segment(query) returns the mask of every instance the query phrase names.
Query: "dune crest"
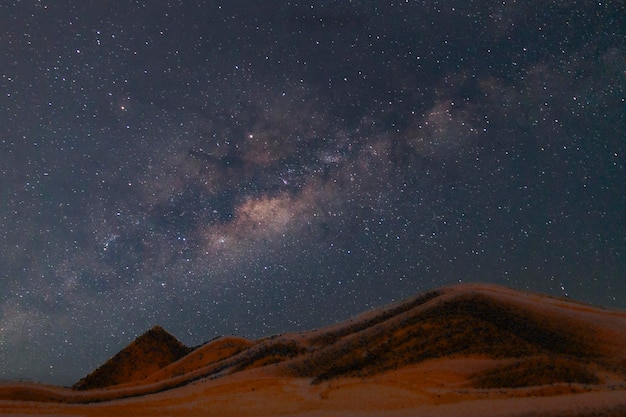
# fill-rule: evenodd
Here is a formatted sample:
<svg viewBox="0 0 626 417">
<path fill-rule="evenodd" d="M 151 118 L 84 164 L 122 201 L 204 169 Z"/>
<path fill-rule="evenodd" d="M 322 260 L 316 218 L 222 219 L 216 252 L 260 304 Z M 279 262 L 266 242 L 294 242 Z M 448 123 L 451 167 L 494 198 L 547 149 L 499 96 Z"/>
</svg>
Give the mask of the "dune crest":
<svg viewBox="0 0 626 417">
<path fill-rule="evenodd" d="M 99 402 L 96 415 L 141 415 L 149 409 L 151 415 L 202 415 L 210 408 L 222 415 L 322 415 L 326 412 L 343 415 L 383 412 L 390 415 L 413 415 L 420 410 L 429 415 L 482 415 L 486 407 L 501 404 L 504 409 L 490 415 L 523 415 L 547 408 L 566 415 L 579 416 L 578 411 L 619 413 L 626 407 L 626 382 L 626 312 L 599 308 L 558 298 L 491 285 L 467 284 L 437 289 L 364 313 L 342 323 L 311 331 L 281 334 L 253 341 L 231 336 L 217 338 L 193 349 L 189 348 L 158 326 L 148 331 L 70 389 L 32 384 L 0 384 L 0 412 L 21 412 L 38 413 L 35 404 L 45 404 L 65 413 L 70 405 Z M 515 403 L 519 413 L 506 409 Z M 160 411 L 166 404 L 170 414 Z"/>
</svg>

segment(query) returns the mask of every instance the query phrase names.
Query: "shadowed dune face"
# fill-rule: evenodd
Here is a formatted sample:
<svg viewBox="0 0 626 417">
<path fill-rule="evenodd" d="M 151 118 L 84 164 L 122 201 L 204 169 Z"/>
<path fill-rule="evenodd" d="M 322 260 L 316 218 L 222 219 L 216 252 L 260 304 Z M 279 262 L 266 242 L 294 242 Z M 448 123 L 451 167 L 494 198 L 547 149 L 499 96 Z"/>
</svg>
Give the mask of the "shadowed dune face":
<svg viewBox="0 0 626 417">
<path fill-rule="evenodd" d="M 442 291 L 434 290 L 418 296 L 411 300 L 401 303 L 398 306 L 389 308 L 382 311 L 370 319 L 359 321 L 353 324 L 342 326 L 337 329 L 333 329 L 321 332 L 319 334 L 309 338 L 309 343 L 318 346 L 327 346 L 333 344 L 343 337 L 353 333 L 356 333 L 381 323 L 393 317 L 406 312 L 431 300 L 442 294 Z"/>
<path fill-rule="evenodd" d="M 100 367 L 77 383 L 72 390 L 28 384 L 0 385 L 0 400 L 70 403 L 106 402 L 110 400 L 183 390 L 234 380 L 252 384 L 259 378 L 287 386 L 297 381 L 309 391 L 326 390 L 331 386 L 378 379 L 393 381 L 397 377 L 409 384 L 452 384 L 457 391 L 486 393 L 526 389 L 542 396 L 559 395 L 567 388 L 579 392 L 589 387 L 624 386 L 626 379 L 626 313 L 606 311 L 562 300 L 491 286 L 470 285 L 446 288 L 429 292 L 395 304 L 368 312 L 345 322 L 314 331 L 278 335 L 254 341 L 233 337 L 221 337 L 191 350 L 158 326 L 145 333 Z M 541 387 L 552 386 L 551 391 Z"/>
<path fill-rule="evenodd" d="M 160 369 L 174 362 L 188 354 L 192 350 L 180 342 L 173 336 L 159 326 L 155 326 L 139 337 L 129 345 L 97 369 L 71 387 L 77 390 L 85 390 L 108 387 L 120 384 L 143 380 Z"/>
<path fill-rule="evenodd" d="M 490 389 L 495 388 L 515 388 L 537 386 L 559 383 L 598 384 L 601 380 L 583 362 L 559 355 L 555 357 L 551 356 L 540 356 L 517 360 L 510 364 L 496 367 L 473 375 L 471 379 L 473 387 Z"/>
<path fill-rule="evenodd" d="M 312 377 L 316 382 L 344 376 L 366 376 L 430 359 L 456 355 L 483 355 L 493 358 L 518 358 L 545 354 L 566 356 L 575 360 L 588 360 L 599 355 L 591 343 L 593 331 L 566 320 L 542 316 L 514 305 L 504 303 L 480 293 L 469 293 L 427 306 L 419 303 L 407 311 L 400 311 L 395 315 L 382 314 L 384 320 L 371 320 L 375 324 L 365 329 L 352 332 L 339 337 L 336 331 L 327 338 L 332 343 L 324 345 L 311 354 L 289 364 L 288 368 L 294 375 Z M 314 337 L 314 342 L 319 342 L 325 335 Z"/>
<path fill-rule="evenodd" d="M 480 293 L 461 296 L 452 300 L 444 302 L 416 317 L 416 324 L 423 322 L 431 323 L 443 332 L 437 341 L 444 340 L 444 355 L 458 352 L 467 353 L 485 354 L 495 357 L 515 357 L 543 353 L 555 353 L 586 357 L 598 355 L 592 344 L 593 330 L 578 325 L 574 321 L 536 313 L 522 307 L 506 303 Z"/>
</svg>

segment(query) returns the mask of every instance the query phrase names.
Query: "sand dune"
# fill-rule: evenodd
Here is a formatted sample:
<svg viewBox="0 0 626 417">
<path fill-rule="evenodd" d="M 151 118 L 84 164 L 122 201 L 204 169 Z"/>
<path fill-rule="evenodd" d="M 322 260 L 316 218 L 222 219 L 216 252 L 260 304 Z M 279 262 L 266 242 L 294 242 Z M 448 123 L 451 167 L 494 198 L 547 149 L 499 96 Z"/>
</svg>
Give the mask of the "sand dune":
<svg viewBox="0 0 626 417">
<path fill-rule="evenodd" d="M 626 312 L 603 309 L 566 300 L 489 285 L 472 284 L 441 288 L 391 305 L 367 312 L 345 322 L 314 331 L 278 335 L 254 341 L 233 337 L 219 338 L 192 349 L 186 347 L 160 327 L 153 328 L 70 389 L 36 384 L 6 383 L 0 385 L 0 414 L 5 415 L 37 414 L 44 415 L 181 415 L 260 416 L 283 415 L 306 416 L 325 415 L 532 416 L 626 416 Z"/>
<path fill-rule="evenodd" d="M 187 348 L 173 336 L 159 326 L 155 326 L 135 340 L 129 345 L 97 369 L 75 384 L 73 388 L 79 390 L 86 390 L 100 388 L 132 382 L 141 381 L 168 365 L 177 361 L 189 353 L 191 349 Z"/>
</svg>

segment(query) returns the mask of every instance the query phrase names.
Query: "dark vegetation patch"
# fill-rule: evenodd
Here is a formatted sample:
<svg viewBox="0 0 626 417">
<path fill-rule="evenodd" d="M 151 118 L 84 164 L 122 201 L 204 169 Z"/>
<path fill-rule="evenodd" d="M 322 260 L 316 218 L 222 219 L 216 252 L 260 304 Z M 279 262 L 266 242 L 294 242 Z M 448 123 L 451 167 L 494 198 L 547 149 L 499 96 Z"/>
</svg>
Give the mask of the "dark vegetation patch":
<svg viewBox="0 0 626 417">
<path fill-rule="evenodd" d="M 442 303 L 424 314 L 424 318 L 464 317 L 471 318 L 472 322 L 488 323 L 500 330 L 505 335 L 524 341 L 539 351 L 565 354 L 584 357 L 594 355 L 588 343 L 581 339 L 581 329 L 574 330 L 572 323 L 564 320 L 557 320 L 552 316 L 535 314 L 521 308 L 504 303 L 480 294 L 475 294 Z M 504 348 L 502 354 L 506 356 L 511 356 L 511 352 Z"/>
<path fill-rule="evenodd" d="M 586 365 L 572 358 L 566 357 L 538 357 L 519 360 L 511 364 L 475 374 L 471 377 L 473 385 L 478 388 L 518 388 L 563 383 L 594 384 L 601 382 L 596 375 L 588 369 Z"/>
<path fill-rule="evenodd" d="M 602 357 L 604 358 L 599 358 L 596 362 L 609 371 L 617 374 L 621 375 L 626 382 L 626 358 L 612 357 Z"/>
<path fill-rule="evenodd" d="M 626 405 L 620 405 L 613 407 L 608 407 L 604 410 L 590 411 L 577 411 L 557 413 L 553 413 L 547 416 L 545 413 L 537 412 L 533 412 L 525 414 L 519 417 L 622 417 L 626 416 Z"/>
<path fill-rule="evenodd" d="M 245 354 L 239 357 L 237 362 L 232 371 L 236 372 L 280 362 L 296 357 L 306 350 L 295 341 L 285 341 L 280 339 L 269 343 L 256 349 L 251 350 L 249 354 Z"/>
<path fill-rule="evenodd" d="M 433 290 L 417 297 L 414 299 L 390 309 L 382 312 L 378 315 L 368 320 L 361 321 L 347 326 L 343 326 L 337 330 L 333 330 L 317 335 L 309 340 L 311 344 L 326 346 L 334 343 L 338 340 L 347 335 L 359 332 L 363 330 L 381 323 L 397 315 L 401 314 L 427 302 L 441 295 L 444 292 L 440 290 Z"/>
<path fill-rule="evenodd" d="M 553 317 L 539 315 L 481 294 L 466 294 L 435 305 L 431 308 L 412 313 L 405 304 L 392 312 L 399 317 L 385 326 L 373 327 L 384 320 L 377 317 L 368 322 L 370 329 L 349 334 L 336 332 L 328 339 L 336 342 L 328 346 L 323 346 L 305 358 L 293 362 L 288 368 L 294 375 L 313 377 L 314 383 L 342 376 L 365 376 L 430 359 L 460 354 L 478 354 L 496 358 L 516 358 L 546 354 L 559 354 L 579 358 L 589 358 L 597 356 L 575 330 L 569 330 L 571 323 L 554 321 Z M 390 310 L 385 320 L 394 316 Z"/>
</svg>

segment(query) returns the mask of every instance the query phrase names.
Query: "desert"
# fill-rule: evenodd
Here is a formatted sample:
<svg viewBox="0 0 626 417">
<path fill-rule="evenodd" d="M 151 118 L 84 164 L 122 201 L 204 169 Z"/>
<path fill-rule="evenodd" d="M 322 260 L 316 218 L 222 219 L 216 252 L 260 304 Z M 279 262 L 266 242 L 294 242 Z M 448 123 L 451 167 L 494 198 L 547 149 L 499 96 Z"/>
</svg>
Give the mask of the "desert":
<svg viewBox="0 0 626 417">
<path fill-rule="evenodd" d="M 617 417 L 626 415 L 626 312 L 588 305 L 566 299 L 486 284 L 465 284 L 435 289 L 321 329 L 276 335 L 257 340 L 225 335 L 196 347 L 185 346 L 160 326 L 153 327 L 97 369 L 70 387 L 7 381 L 0 384 L 0 415 L 111 416 L 420 416 L 515 416 Z"/>
</svg>

